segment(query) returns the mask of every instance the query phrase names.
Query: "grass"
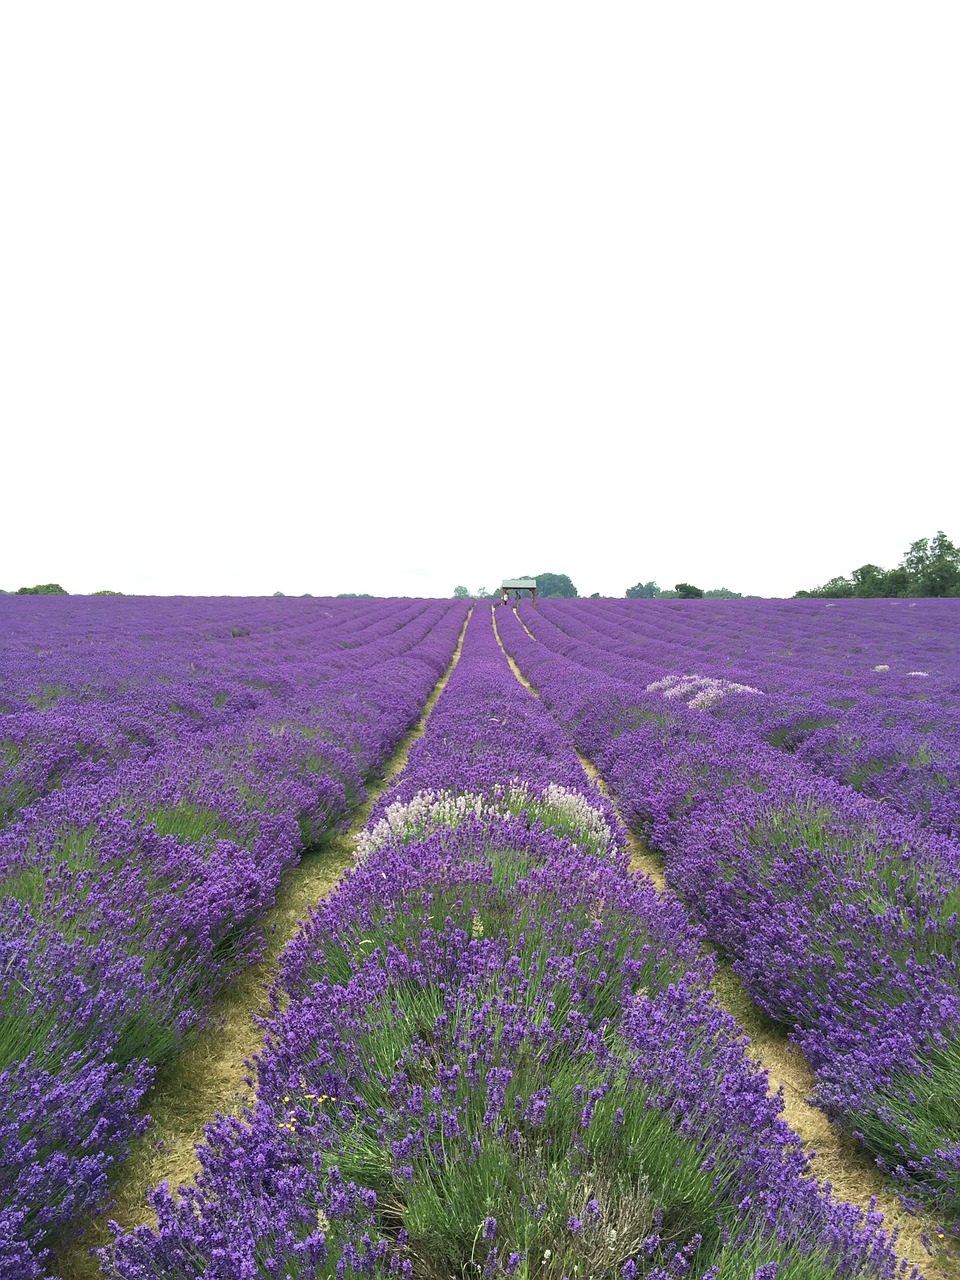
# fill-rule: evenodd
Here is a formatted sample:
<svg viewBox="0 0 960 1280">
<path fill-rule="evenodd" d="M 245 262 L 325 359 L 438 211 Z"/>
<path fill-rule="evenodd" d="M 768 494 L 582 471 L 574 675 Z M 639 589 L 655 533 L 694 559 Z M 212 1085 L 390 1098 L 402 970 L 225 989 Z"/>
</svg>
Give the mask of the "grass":
<svg viewBox="0 0 960 1280">
<path fill-rule="evenodd" d="M 132 814 L 150 823 L 161 837 L 172 835 L 182 843 L 211 849 L 217 839 L 239 840 L 238 834 L 224 819 L 223 815 L 207 807 L 183 800 L 172 806 L 156 806 L 140 807 L 131 799 L 129 806 Z"/>
<path fill-rule="evenodd" d="M 670 722 L 670 718 L 667 713 L 636 706 L 623 707 L 618 711 L 611 727 L 611 737 L 616 738 L 623 734 L 635 731 L 645 724 L 652 723 L 656 724 L 662 728 L 666 728 Z"/>
<path fill-rule="evenodd" d="M 960 886 L 939 882 L 929 868 L 905 846 L 887 841 L 870 827 L 852 827 L 831 806 L 801 801 L 766 810 L 760 820 L 745 833 L 747 844 L 761 855 L 755 865 L 764 881 L 777 866 L 798 865 L 794 856 L 796 849 L 820 851 L 823 861 L 811 862 L 804 877 L 776 875 L 778 898 L 811 896 L 827 920 L 836 898 L 837 883 L 842 883 L 845 895 L 886 919 L 895 919 L 902 932 L 910 936 L 894 954 L 901 961 L 939 963 L 940 956 L 952 957 L 958 946 L 956 915 L 960 912 Z M 736 867 L 729 866 L 727 874 L 736 877 Z"/>
<path fill-rule="evenodd" d="M 55 704 L 60 698 L 69 693 L 67 686 L 57 683 L 43 684 L 36 694 L 29 695 L 28 700 L 37 710 L 46 710 Z"/>
<path fill-rule="evenodd" d="M 795 750 L 802 740 L 802 736 L 826 726 L 837 724 L 836 719 L 831 718 L 807 716 L 793 723 L 780 726 L 769 732 L 766 736 L 769 743 L 776 748 L 790 751 Z"/>
<path fill-rule="evenodd" d="M 871 1094 L 871 1108 L 854 1114 L 849 1120 L 869 1149 L 880 1157 L 885 1168 L 896 1170 L 909 1162 L 911 1191 L 918 1189 L 955 1222 L 960 1204 L 960 1179 L 956 1171 L 956 1159 L 945 1169 L 943 1160 L 924 1163 L 946 1149 L 955 1152 L 960 1142 L 960 1043 L 954 1039 L 932 1048 L 922 1056 L 917 1073 L 895 1072 L 890 1083 Z"/>
<path fill-rule="evenodd" d="M 12 774 L 23 758 L 23 750 L 15 743 L 8 740 L 0 743 L 0 769 L 7 772 L 7 778 L 0 777 L 0 827 L 12 820 L 19 812 L 38 797 L 39 791 L 36 786 Z"/>
<path fill-rule="evenodd" d="M 877 990 L 850 984 L 848 1008 L 833 1011 L 858 1026 L 873 1020 L 885 1025 L 891 1009 L 913 1000 L 910 983 L 889 982 L 887 973 L 940 972 L 960 955 L 957 921 L 960 910 L 960 886 L 941 882 L 908 848 L 888 841 L 871 828 L 854 829 L 842 823 L 831 806 L 800 802 L 767 811 L 745 834 L 746 843 L 759 855 L 751 861 L 750 884 L 770 887 L 780 905 L 800 899 L 811 920 L 819 924 L 807 934 L 803 1008 L 798 1006 L 795 992 L 780 1014 L 785 1025 L 817 1026 L 838 993 L 831 972 L 849 967 L 851 945 L 865 961 L 862 970 Z M 917 1069 L 895 1073 L 890 1081 L 871 1088 L 866 1081 L 863 1106 L 842 1117 L 844 1124 L 879 1161 L 881 1168 L 900 1173 L 903 1187 L 955 1223 L 960 1209 L 960 1181 L 953 1153 L 960 1147 L 960 1041 L 942 1042 L 931 1018 L 929 1041 L 916 1047 Z M 731 863 L 723 869 L 728 880 L 739 881 L 744 869 Z M 837 904 L 848 903 L 857 911 L 852 925 Z M 777 1004 L 773 990 L 767 992 L 772 1012 Z"/>
<path fill-rule="evenodd" d="M 150 942 L 154 925 L 147 908 L 118 932 L 114 915 L 125 908 L 122 902 L 103 898 L 102 885 L 118 875 L 128 878 L 133 870 L 146 902 L 161 894 L 182 892 L 185 887 L 152 869 L 149 862 L 133 863 L 120 854 L 106 861 L 97 843 L 95 826 L 63 829 L 55 843 L 41 855 L 30 851 L 22 864 L 10 866 L 0 881 L 0 898 L 24 904 L 37 924 L 23 939 L 22 946 L 43 946 L 45 939 L 72 946 L 72 980 L 95 991 L 116 966 L 118 955 L 131 958 L 142 996 L 127 1007 L 120 1022 L 108 1029 L 101 1026 L 95 1008 L 83 1019 L 74 1010 L 66 1021 L 60 1002 L 45 1003 L 30 990 L 29 982 L 18 980 L 0 986 L 0 1068 L 33 1052 L 44 1067 L 55 1072 L 75 1053 L 103 1053 L 106 1036 L 111 1060 L 124 1067 L 137 1060 L 160 1064 L 183 1045 L 185 1024 L 176 1017 L 202 1006 L 209 997 L 209 989 L 243 961 L 250 947 L 250 921 L 230 922 L 213 946 L 210 962 L 201 967 L 188 944 L 155 950 Z M 207 816 L 187 813 L 174 814 L 184 824 L 195 818 L 205 831 Z"/>
</svg>

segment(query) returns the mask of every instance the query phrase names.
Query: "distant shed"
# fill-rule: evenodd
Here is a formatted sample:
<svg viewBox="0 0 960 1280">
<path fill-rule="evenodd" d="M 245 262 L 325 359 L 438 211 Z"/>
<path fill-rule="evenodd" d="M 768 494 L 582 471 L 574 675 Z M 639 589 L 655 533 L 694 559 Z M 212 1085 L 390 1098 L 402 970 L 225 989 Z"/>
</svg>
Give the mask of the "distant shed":
<svg viewBox="0 0 960 1280">
<path fill-rule="evenodd" d="M 501 604 L 505 603 L 507 599 L 507 593 L 510 591 L 529 591 L 531 595 L 533 606 L 536 607 L 536 602 L 537 584 L 536 579 L 528 578 L 523 578 L 512 580 L 504 580 L 501 587 Z"/>
</svg>

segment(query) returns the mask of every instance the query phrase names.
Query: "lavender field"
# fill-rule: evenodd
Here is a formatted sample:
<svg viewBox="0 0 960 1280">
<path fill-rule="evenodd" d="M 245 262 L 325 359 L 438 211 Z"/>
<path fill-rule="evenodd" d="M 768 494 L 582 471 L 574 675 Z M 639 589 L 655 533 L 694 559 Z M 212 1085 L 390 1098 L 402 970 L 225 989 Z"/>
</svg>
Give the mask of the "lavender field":
<svg viewBox="0 0 960 1280">
<path fill-rule="evenodd" d="M 175 1085 L 179 1055 L 208 1024 L 220 994 L 264 955 L 263 919 L 306 855 L 349 826 L 355 864 L 299 925 L 276 966 L 251 1079 L 256 1098 L 236 1114 L 210 1115 L 194 1183 L 146 1189 L 143 1220 L 119 1224 L 84 1272 L 117 1280 L 326 1276 L 648 1277 L 652 1280 L 819 1280 L 953 1274 L 942 1248 L 960 1229 L 960 996 L 955 955 L 960 907 L 960 611 L 953 600 L 729 601 L 547 600 L 513 609 L 459 601 L 2 597 L 0 601 L 0 1279 L 50 1280 L 113 1195 L 131 1148 L 149 1129 L 150 1092 L 160 1067 Z M 712 988 L 720 966 L 730 966 L 755 1007 L 801 1050 L 815 1077 L 816 1101 L 878 1182 L 917 1212 L 918 1231 L 899 1237 L 874 1205 L 840 1199 L 783 1115 L 784 1100 Z M 664 869 L 663 892 L 630 861 L 637 834 Z"/>
</svg>

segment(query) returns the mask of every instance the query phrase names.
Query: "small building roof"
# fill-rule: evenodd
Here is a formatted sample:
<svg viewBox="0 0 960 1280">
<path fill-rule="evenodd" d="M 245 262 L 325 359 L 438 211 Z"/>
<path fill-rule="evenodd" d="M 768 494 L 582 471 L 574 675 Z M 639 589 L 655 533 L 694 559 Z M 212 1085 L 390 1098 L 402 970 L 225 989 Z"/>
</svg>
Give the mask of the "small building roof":
<svg viewBox="0 0 960 1280">
<path fill-rule="evenodd" d="M 504 580 L 501 589 L 526 589 L 528 590 L 535 589 L 537 584 L 535 578 L 521 578 L 510 580 Z"/>
</svg>

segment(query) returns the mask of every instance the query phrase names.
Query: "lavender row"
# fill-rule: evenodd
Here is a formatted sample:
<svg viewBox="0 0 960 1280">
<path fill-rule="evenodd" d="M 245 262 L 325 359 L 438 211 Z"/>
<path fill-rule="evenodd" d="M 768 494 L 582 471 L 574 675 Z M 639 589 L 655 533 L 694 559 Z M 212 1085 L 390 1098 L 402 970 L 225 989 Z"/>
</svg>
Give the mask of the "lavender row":
<svg viewBox="0 0 960 1280">
<path fill-rule="evenodd" d="M 656 604 L 649 602 L 545 602 L 532 625 L 539 639 L 589 667 L 632 678 L 652 690 L 687 703 L 802 760 L 815 772 L 830 776 L 945 833 L 960 835 L 960 608 L 951 600 L 917 601 L 850 601 L 838 613 L 820 601 L 715 601 Z"/>
<path fill-rule="evenodd" d="M 143 1280 L 172 1275 L 221 1280 L 292 1276 L 566 1276 L 786 1280 L 902 1274 L 877 1216 L 834 1202 L 812 1180 L 798 1139 L 779 1117 L 782 1098 L 768 1096 L 766 1077 L 746 1056 L 738 1027 L 719 1011 L 708 989 L 712 966 L 679 903 L 628 871 L 623 832 L 605 801 L 589 783 L 556 723 L 509 673 L 484 612 L 474 612 L 459 662 L 398 785 L 378 806 L 358 847 L 358 865 L 312 916 L 284 956 L 257 1073 L 257 1104 L 241 1119 L 220 1118 L 207 1130 L 198 1184 L 174 1194 L 163 1184 L 152 1196 L 159 1226 L 121 1233 L 101 1258 L 110 1280 Z"/>
<path fill-rule="evenodd" d="M 143 761 L 170 742 L 186 742 L 201 734 L 235 730 L 255 715 L 270 716 L 277 705 L 324 682 L 400 656 L 422 640 L 444 608 L 441 602 L 357 601 L 173 601 L 11 597 L 0 600 L 0 621 L 5 639 L 0 654 L 0 823 L 52 790 L 106 778 L 122 760 Z"/>
<path fill-rule="evenodd" d="M 0 948 L 0 1277 L 41 1276 L 49 1250 L 62 1243 L 79 1217 L 105 1203 L 113 1170 L 143 1126 L 137 1110 L 158 1064 L 179 1050 L 185 1036 L 200 1024 L 218 987 L 259 954 L 258 920 L 273 902 L 282 874 L 363 796 L 365 778 L 378 769 L 414 721 L 452 653 L 467 610 L 462 604 L 437 603 L 429 609 L 430 632 L 406 655 L 383 660 L 362 673 L 312 684 L 313 666 L 305 653 L 302 680 L 270 703 L 269 716 L 171 745 L 143 761 L 127 761 L 101 782 L 60 790 L 28 809 L 0 837 L 0 898 L 6 926 Z"/>
<path fill-rule="evenodd" d="M 587 625 L 618 656 L 669 668 L 687 662 L 707 675 L 762 685 L 765 692 L 822 689 L 841 696 L 882 697 L 900 702 L 903 712 L 916 700 L 931 702 L 940 710 L 960 709 L 960 660 L 955 647 L 957 606 L 946 600 L 858 601 L 840 606 L 818 601 L 705 601 L 699 602 L 549 601 L 541 603 L 540 613 L 564 629 L 575 620 L 577 635 Z"/>
<path fill-rule="evenodd" d="M 712 940 L 727 952 L 757 1005 L 791 1030 L 817 1074 L 819 1102 L 867 1145 L 910 1194 L 931 1204 L 953 1225 L 960 1219 L 960 1137 L 954 1103 L 960 1083 L 960 997 L 957 978 L 960 845 L 899 816 L 698 711 L 572 662 L 533 641 L 505 609 L 501 630 L 506 645 L 553 712 L 610 785 L 625 817 L 665 858 L 668 881 L 701 918 Z"/>
<path fill-rule="evenodd" d="M 62 696 L 111 697 L 130 689 L 163 681 L 178 684 L 198 674 L 232 671 L 242 665 L 251 646 L 273 663 L 296 657 L 298 648 L 315 657 L 336 653 L 344 644 L 353 650 L 387 635 L 424 612 L 430 603 L 424 600 L 258 599 L 33 597 L 10 597 L 0 600 L 4 639 L 2 658 L 2 712 L 27 711 L 43 701 Z"/>
</svg>

